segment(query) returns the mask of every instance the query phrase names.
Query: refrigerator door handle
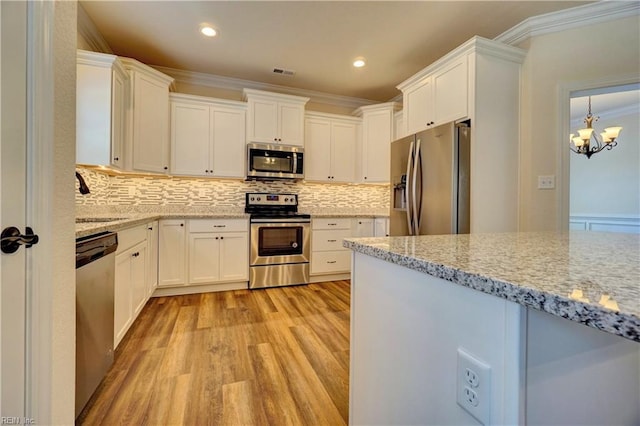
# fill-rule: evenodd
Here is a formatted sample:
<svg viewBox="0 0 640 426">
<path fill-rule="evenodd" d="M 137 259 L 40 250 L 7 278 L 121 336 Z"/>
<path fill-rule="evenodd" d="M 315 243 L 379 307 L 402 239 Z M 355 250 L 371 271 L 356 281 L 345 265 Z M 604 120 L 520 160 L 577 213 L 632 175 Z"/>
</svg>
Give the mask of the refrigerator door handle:
<svg viewBox="0 0 640 426">
<path fill-rule="evenodd" d="M 421 144 L 421 140 L 417 139 L 415 152 L 414 157 L 413 174 L 412 181 L 412 192 L 413 214 L 413 235 L 419 235 L 420 223 L 420 215 L 422 198 L 422 194 L 417 194 L 416 192 L 417 184 L 417 178 L 419 170 L 421 166 L 420 158 Z M 418 200 L 418 195 L 421 197 Z"/>
<path fill-rule="evenodd" d="M 406 213 L 408 228 L 408 234 L 413 236 L 413 219 L 411 207 L 410 189 L 411 183 L 411 172 L 413 164 L 414 148 L 414 141 L 411 141 L 407 158 L 406 182 L 405 187 L 405 194 L 404 194 L 406 202 Z"/>
</svg>

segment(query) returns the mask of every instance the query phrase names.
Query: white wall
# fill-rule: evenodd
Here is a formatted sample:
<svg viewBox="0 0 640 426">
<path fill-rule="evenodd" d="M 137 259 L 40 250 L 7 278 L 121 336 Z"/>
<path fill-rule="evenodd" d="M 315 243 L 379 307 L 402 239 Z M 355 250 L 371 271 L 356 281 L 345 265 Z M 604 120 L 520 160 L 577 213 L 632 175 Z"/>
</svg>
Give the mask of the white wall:
<svg viewBox="0 0 640 426">
<path fill-rule="evenodd" d="M 632 341 L 538 311 L 528 309 L 526 417 L 526 425 L 636 425 L 640 423 L 640 344 Z"/>
<path fill-rule="evenodd" d="M 602 118 L 593 125 L 597 131 L 601 131 L 606 127 L 618 125 L 623 127 L 617 146 L 610 151 L 606 150 L 589 158 L 583 155 L 571 154 L 570 159 L 570 215 L 595 216 L 625 216 L 640 217 L 640 128 L 639 109 L 634 110 L 628 114 Z M 580 123 L 580 128 L 584 127 L 584 123 Z M 572 131 L 578 128 L 574 125 Z M 597 116 L 597 111 L 593 111 Z"/>
<path fill-rule="evenodd" d="M 531 38 L 520 46 L 528 51 L 522 70 L 520 170 L 520 231 L 567 229 L 566 218 L 561 217 L 560 208 L 561 201 L 557 195 L 563 170 L 559 160 L 561 149 L 568 149 L 568 139 L 557 140 L 562 128 L 558 91 L 561 85 L 579 81 L 586 81 L 619 75 L 640 74 L 640 16 L 626 18 Z M 538 175 L 556 175 L 556 190 L 537 190 L 537 179 Z"/>
</svg>

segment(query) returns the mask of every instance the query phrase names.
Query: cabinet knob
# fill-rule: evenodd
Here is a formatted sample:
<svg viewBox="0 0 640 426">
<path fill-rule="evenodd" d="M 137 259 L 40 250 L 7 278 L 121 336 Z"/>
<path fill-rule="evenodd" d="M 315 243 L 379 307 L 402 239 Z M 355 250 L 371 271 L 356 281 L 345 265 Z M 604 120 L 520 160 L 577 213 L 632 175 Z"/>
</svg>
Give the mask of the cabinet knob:
<svg viewBox="0 0 640 426">
<path fill-rule="evenodd" d="M 119 157 L 114 157 L 113 161 L 114 160 L 115 161 L 119 161 Z"/>
<path fill-rule="evenodd" d="M 220 239 L 218 238 L 220 237 L 215 237 L 216 240 Z"/>
<path fill-rule="evenodd" d="M 182 223 L 180 223 L 180 226 L 182 227 L 185 225 Z"/>
<path fill-rule="evenodd" d="M 225 237 L 220 237 L 221 240 L 225 239 L 223 238 Z"/>
<path fill-rule="evenodd" d="M 164 170 L 168 170 L 168 166 L 164 166 L 163 168 Z"/>
<path fill-rule="evenodd" d="M 366 180 L 367 178 L 365 175 L 364 179 Z"/>
</svg>

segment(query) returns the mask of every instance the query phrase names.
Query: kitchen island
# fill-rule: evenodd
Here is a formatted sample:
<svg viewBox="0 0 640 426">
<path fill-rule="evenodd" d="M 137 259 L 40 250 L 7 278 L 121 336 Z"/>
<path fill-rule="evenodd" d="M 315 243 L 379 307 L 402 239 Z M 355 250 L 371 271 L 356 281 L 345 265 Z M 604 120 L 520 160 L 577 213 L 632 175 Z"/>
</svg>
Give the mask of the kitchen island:
<svg viewBox="0 0 640 426">
<path fill-rule="evenodd" d="M 478 418 L 485 424 L 636 424 L 640 422 L 640 241 L 639 235 L 573 232 L 565 233 L 514 233 L 347 239 L 343 245 L 353 250 L 350 415 L 351 424 L 417 423 L 422 424 L 478 424 Z M 466 385 L 457 372 L 461 353 L 468 354 L 488 369 L 488 380 L 473 389 L 475 406 L 467 412 L 455 402 Z"/>
</svg>

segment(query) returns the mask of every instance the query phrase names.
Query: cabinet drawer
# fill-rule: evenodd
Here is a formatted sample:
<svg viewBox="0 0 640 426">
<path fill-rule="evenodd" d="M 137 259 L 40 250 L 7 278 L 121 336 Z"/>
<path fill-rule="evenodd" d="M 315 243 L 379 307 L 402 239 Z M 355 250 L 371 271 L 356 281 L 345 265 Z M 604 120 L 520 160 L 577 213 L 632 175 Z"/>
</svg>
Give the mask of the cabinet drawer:
<svg viewBox="0 0 640 426">
<path fill-rule="evenodd" d="M 248 232 L 248 219 L 193 219 L 189 221 L 189 233 L 199 232 Z"/>
<path fill-rule="evenodd" d="M 351 265 L 351 251 L 347 250 L 347 251 L 312 252 L 311 265 L 311 274 L 323 274 L 332 273 L 349 272 Z"/>
<path fill-rule="evenodd" d="M 117 253 L 121 253 L 141 242 L 146 240 L 147 232 L 147 224 L 138 226 L 122 230 L 117 232 L 118 244 Z"/>
<path fill-rule="evenodd" d="M 337 230 L 314 230 L 312 234 L 312 251 L 324 251 L 349 250 L 342 246 L 343 239 L 350 237 L 351 233 L 349 229 L 339 229 Z"/>
<path fill-rule="evenodd" d="M 351 218 L 319 218 L 317 219 L 313 219 L 312 224 L 312 229 L 351 229 Z"/>
</svg>

